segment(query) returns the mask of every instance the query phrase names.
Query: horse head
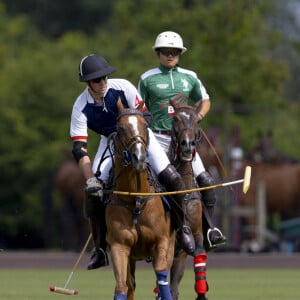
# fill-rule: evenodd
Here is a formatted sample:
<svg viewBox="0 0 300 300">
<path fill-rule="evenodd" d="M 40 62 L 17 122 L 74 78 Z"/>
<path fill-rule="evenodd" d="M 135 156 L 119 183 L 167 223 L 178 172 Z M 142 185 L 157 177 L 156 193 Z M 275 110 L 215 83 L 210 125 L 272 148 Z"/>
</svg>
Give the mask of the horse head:
<svg viewBox="0 0 300 300">
<path fill-rule="evenodd" d="M 138 109 L 129 109 L 124 108 L 120 100 L 119 100 L 118 104 L 119 114 L 117 121 L 117 131 L 115 141 L 115 145 L 116 157 L 118 153 L 118 156 L 122 158 L 123 165 L 131 165 L 138 171 L 145 169 L 147 164 L 148 131 L 148 125 L 146 121 L 143 116 L 143 113 Z"/>
<path fill-rule="evenodd" d="M 171 136 L 172 142 L 171 149 L 172 147 L 174 153 L 171 157 L 179 156 L 180 159 L 184 161 L 191 161 L 194 157 L 196 150 L 197 143 L 199 142 L 200 136 L 200 130 L 198 122 L 200 121 L 198 114 L 200 109 L 199 105 L 191 106 L 184 106 L 171 100 L 170 103 L 173 107 L 175 112 L 173 119 L 172 130 Z"/>
</svg>

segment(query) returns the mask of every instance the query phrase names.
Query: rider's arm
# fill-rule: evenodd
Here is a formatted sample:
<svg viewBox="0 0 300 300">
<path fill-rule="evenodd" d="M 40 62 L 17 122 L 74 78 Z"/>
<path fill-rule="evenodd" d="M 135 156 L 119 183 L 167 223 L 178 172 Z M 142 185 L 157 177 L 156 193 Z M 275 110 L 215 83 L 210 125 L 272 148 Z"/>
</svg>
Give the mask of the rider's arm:
<svg viewBox="0 0 300 300">
<path fill-rule="evenodd" d="M 78 165 L 81 171 L 85 178 L 86 179 L 88 179 L 95 176 L 94 175 L 92 169 L 92 164 L 87 151 L 87 139 L 83 138 L 72 141 L 74 142 L 73 143 L 73 153 L 74 157 L 78 163 Z"/>
<path fill-rule="evenodd" d="M 200 121 L 201 120 L 206 116 L 206 114 L 209 112 L 211 104 L 210 99 L 204 99 L 201 101 L 200 108 L 201 106 L 199 114 Z"/>
</svg>

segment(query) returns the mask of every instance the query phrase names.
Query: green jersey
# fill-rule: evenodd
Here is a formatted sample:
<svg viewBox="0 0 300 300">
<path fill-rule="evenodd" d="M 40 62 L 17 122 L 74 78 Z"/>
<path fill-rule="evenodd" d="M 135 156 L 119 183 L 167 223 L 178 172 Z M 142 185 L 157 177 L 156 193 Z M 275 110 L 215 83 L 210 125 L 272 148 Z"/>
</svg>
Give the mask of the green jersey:
<svg viewBox="0 0 300 300">
<path fill-rule="evenodd" d="M 161 65 L 157 68 L 151 69 L 142 74 L 138 85 L 138 89 L 148 109 L 153 114 L 153 119 L 151 128 L 154 130 L 171 130 L 172 126 L 172 117 L 174 113 L 174 109 L 169 103 L 170 100 L 174 100 L 182 104 L 187 105 L 189 100 L 196 102 L 205 99 L 209 99 L 209 97 L 204 86 L 198 78 L 195 72 L 177 66 L 172 69 L 168 69 Z"/>
</svg>

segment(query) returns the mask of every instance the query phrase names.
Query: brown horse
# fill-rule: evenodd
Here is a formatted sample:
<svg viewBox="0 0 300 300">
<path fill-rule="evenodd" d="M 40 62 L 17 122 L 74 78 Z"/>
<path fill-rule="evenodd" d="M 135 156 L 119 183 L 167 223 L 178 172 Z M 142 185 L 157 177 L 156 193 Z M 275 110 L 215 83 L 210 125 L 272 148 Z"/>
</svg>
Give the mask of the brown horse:
<svg viewBox="0 0 300 300">
<path fill-rule="evenodd" d="M 197 187 L 192 168 L 192 161 L 194 157 L 197 145 L 200 135 L 200 131 L 198 123 L 198 119 L 199 106 L 192 107 L 184 106 L 179 107 L 171 103 L 173 105 L 175 112 L 173 119 L 173 123 L 171 137 L 171 142 L 169 150 L 169 156 L 170 160 L 182 177 L 186 189 L 193 189 Z M 195 290 L 197 294 L 197 300 L 206 299 L 205 295 L 207 291 L 206 273 L 205 268 L 207 255 L 203 246 L 202 207 L 201 194 L 198 192 L 194 192 L 187 195 L 184 205 L 184 211 L 186 219 L 186 224 L 191 228 L 195 241 L 194 262 L 195 280 Z M 187 256 L 186 252 L 180 249 L 180 245 L 176 244 L 176 253 L 171 270 L 171 279 L 170 286 L 173 299 L 178 299 L 179 295 L 178 287 L 184 274 Z"/>
<path fill-rule="evenodd" d="M 162 274 L 166 275 L 173 261 L 175 235 L 171 229 L 170 214 L 165 211 L 161 197 L 156 195 L 148 196 L 135 196 L 126 194 L 131 192 L 146 193 L 155 193 L 154 183 L 150 181 L 151 175 L 148 168 L 147 159 L 147 148 L 149 136 L 147 124 L 140 110 L 129 109 L 125 110 L 119 102 L 119 109 L 120 113 L 117 124 L 117 130 L 114 140 L 114 175 L 113 194 L 109 196 L 109 201 L 106 207 L 107 239 L 110 249 L 112 263 L 116 282 L 114 300 L 134 299 L 136 261 L 151 259 L 162 298 L 166 300 L 172 300 L 167 281 L 162 280 Z M 126 191 L 124 196 L 117 191 Z"/>
<path fill-rule="evenodd" d="M 255 163 L 247 161 L 246 164 L 252 166 L 251 184 L 248 193 L 241 198 L 241 206 L 256 208 L 259 193 L 260 194 L 265 195 L 266 215 L 268 216 L 267 223 L 268 228 L 272 230 L 277 230 L 274 223 L 274 213 L 279 217 L 281 221 L 287 220 L 299 217 L 300 213 L 300 164 L 277 164 Z M 266 236 L 261 236 L 262 241 L 257 234 L 258 224 L 258 213 L 262 212 L 255 210 L 256 213 L 242 218 L 245 226 L 245 231 L 242 236 L 243 248 L 250 251 L 260 251 L 278 241 L 275 236 L 270 235 Z M 272 242 L 270 245 L 268 241 Z"/>
<path fill-rule="evenodd" d="M 249 207 L 255 207 L 259 191 L 263 191 L 262 188 L 264 186 L 266 206 L 266 211 L 270 221 L 272 222 L 272 216 L 276 213 L 282 221 L 294 218 L 299 217 L 300 213 L 300 205 L 299 201 L 300 195 L 300 164 L 294 159 L 286 156 L 276 147 L 273 141 L 273 135 L 271 131 L 264 133 L 260 132 L 258 135 L 258 142 L 249 152 L 246 157 L 245 165 L 252 165 L 252 176 L 250 188 L 247 194 L 241 198 L 241 205 Z M 256 241 L 257 238 L 255 229 L 257 224 L 257 214 L 243 218 L 246 224 L 249 229 L 246 234 L 247 240 Z M 271 227 L 275 224 L 270 224 Z"/>
<path fill-rule="evenodd" d="M 82 249 L 89 233 L 88 224 L 83 215 L 83 204 L 85 180 L 75 160 L 72 158 L 62 164 L 57 171 L 54 178 L 54 188 L 58 193 L 62 201 L 61 226 L 61 237 L 63 250 L 77 250 Z"/>
<path fill-rule="evenodd" d="M 243 203 L 247 205 L 251 205 L 255 204 L 258 183 L 260 182 L 264 183 L 266 194 L 266 208 L 268 213 L 272 213 L 276 212 L 280 214 L 282 220 L 299 217 L 300 213 L 300 164 L 289 164 L 273 165 L 261 163 L 252 164 L 252 177 L 250 188 L 248 192 L 243 199 Z M 251 165 L 248 161 L 247 164 Z"/>
</svg>

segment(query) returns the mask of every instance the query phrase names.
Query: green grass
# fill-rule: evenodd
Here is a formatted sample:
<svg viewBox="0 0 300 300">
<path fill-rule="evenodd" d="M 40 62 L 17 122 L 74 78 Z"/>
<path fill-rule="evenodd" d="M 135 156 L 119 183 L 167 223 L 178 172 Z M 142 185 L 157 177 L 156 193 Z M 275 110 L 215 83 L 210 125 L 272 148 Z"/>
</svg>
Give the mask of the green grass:
<svg viewBox="0 0 300 300">
<path fill-rule="evenodd" d="M 48 286 L 53 285 L 63 287 L 70 273 L 70 270 L 12 270 L 14 271 L 0 269 L 0 300 L 38 300 L 63 299 L 66 297 L 74 297 L 79 300 L 105 300 L 113 299 L 114 281 L 113 273 L 111 269 L 87 271 L 88 270 L 78 270 L 73 276 L 68 287 L 79 290 L 79 295 L 75 296 L 68 296 L 50 292 Z M 207 296 L 210 300 L 283 300 L 299 300 L 300 282 L 300 271 L 295 269 L 291 270 L 287 269 L 212 269 L 207 271 L 207 276 L 210 289 Z M 137 286 L 135 299 L 140 300 L 149 300 L 154 299 L 152 291 L 154 286 L 155 278 L 152 269 L 139 269 L 138 267 L 136 276 Z M 195 299 L 194 287 L 194 274 L 192 269 L 187 269 L 183 280 L 180 287 L 180 300 L 191 300 Z"/>
</svg>

